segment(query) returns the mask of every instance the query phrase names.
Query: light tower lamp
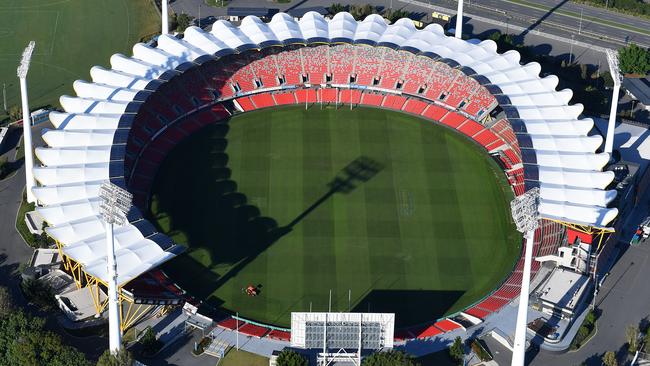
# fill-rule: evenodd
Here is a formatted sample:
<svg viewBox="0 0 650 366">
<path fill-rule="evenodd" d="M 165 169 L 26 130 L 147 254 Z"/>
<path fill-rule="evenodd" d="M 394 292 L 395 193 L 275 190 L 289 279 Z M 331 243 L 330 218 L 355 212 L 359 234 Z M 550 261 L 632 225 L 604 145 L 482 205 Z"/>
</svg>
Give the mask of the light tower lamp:
<svg viewBox="0 0 650 366">
<path fill-rule="evenodd" d="M 525 235 L 525 242 L 524 263 L 521 290 L 519 300 L 514 342 L 513 353 L 511 364 L 513 366 L 523 366 L 525 357 L 526 345 L 526 333 L 531 267 L 535 230 L 537 229 L 539 216 L 538 212 L 539 198 L 539 188 L 536 187 L 527 191 L 527 192 L 511 201 L 511 211 L 517 230 Z"/>
<path fill-rule="evenodd" d="M 461 39 L 462 37 L 463 17 L 463 0 L 458 0 L 458 4 L 457 11 L 456 20 L 455 37 Z"/>
<path fill-rule="evenodd" d="M 606 53 L 609 67 L 612 79 L 613 79 L 614 85 L 612 92 L 611 104 L 607 130 L 606 135 L 604 152 L 611 154 L 613 150 L 615 122 L 618 104 L 618 97 L 622 80 L 622 75 L 620 74 L 618 56 L 616 51 L 610 49 L 606 49 Z"/>
<path fill-rule="evenodd" d="M 33 147 L 31 129 L 31 116 L 28 103 L 27 86 L 26 79 L 35 45 L 35 41 L 30 41 L 30 42 L 23 52 L 21 62 L 17 69 L 17 75 L 20 81 L 21 98 L 23 119 L 24 161 L 25 159 L 26 191 L 27 202 L 32 203 L 36 201 L 36 199 L 31 189 L 35 186 L 35 182 L 33 174 Z"/>
<path fill-rule="evenodd" d="M 109 326 L 109 350 L 114 354 L 120 350 L 121 346 L 120 312 L 117 289 L 117 264 L 115 254 L 115 247 L 113 231 L 113 225 L 121 226 L 127 223 L 126 214 L 129 210 L 131 206 L 132 194 L 107 180 L 101 185 L 99 193 L 100 199 L 100 213 L 103 219 L 106 223 L 106 244 L 108 284 Z"/>
</svg>

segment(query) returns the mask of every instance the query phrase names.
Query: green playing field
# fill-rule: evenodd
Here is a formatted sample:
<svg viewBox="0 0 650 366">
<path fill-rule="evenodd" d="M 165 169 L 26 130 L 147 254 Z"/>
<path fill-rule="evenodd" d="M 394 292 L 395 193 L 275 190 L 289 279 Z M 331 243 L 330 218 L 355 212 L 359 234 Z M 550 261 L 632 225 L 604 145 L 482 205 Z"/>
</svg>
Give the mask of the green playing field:
<svg viewBox="0 0 650 366">
<path fill-rule="evenodd" d="M 6 84 L 7 100 L 8 107 L 20 104 L 20 93 L 16 70 L 23 50 L 31 40 L 37 41 L 28 77 L 30 105 L 33 109 L 45 105 L 58 105 L 58 97 L 63 94 L 73 94 L 72 82 L 77 79 L 90 80 L 89 69 L 95 65 L 108 66 L 110 56 L 115 53 L 131 54 L 131 47 L 143 37 L 160 31 L 160 20 L 151 0 L 1 0 L 0 5 L 0 83 Z M 4 112 L 0 94 L 0 121 L 6 116 Z"/>
<path fill-rule="evenodd" d="M 167 272 L 192 294 L 251 319 L 288 327 L 291 311 L 327 311 L 330 289 L 332 293 L 332 311 L 396 311 L 398 325 L 416 324 L 458 311 L 487 295 L 511 271 L 519 253 L 520 240 L 509 215 L 508 203 L 512 196 L 502 172 L 482 149 L 450 129 L 409 115 L 371 108 L 342 109 L 313 107 L 306 111 L 298 106 L 246 113 L 200 131 L 172 151 L 162 166 L 156 179 L 151 210 L 156 223 L 178 242 L 188 245 L 188 252 L 165 265 Z M 244 290 L 248 285 L 259 286 L 259 296 L 248 296 Z"/>
</svg>

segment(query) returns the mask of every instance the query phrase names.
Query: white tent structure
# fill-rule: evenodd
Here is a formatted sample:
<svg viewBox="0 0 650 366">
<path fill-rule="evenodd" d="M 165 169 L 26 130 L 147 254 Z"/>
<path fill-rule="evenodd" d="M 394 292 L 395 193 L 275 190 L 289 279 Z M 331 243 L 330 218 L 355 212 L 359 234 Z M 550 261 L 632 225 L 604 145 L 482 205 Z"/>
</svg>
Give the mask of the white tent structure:
<svg viewBox="0 0 650 366">
<path fill-rule="evenodd" d="M 614 178 L 614 173 L 601 171 L 609 158 L 608 154 L 595 152 L 603 142 L 599 135 L 588 136 L 594 124 L 591 119 L 579 118 L 584 106 L 577 104 L 569 105 L 572 90 L 556 90 L 559 79 L 555 76 L 540 77 L 541 66 L 536 63 L 520 64 L 520 54 L 514 51 L 498 54 L 494 41 L 463 40 L 446 36 L 442 27 L 432 24 L 418 31 L 410 20 L 402 19 L 389 26 L 379 15 L 371 15 L 362 21 L 355 21 L 349 13 L 339 13 L 330 21 L 313 12 L 296 21 L 285 13 L 277 13 L 268 24 L 254 17 L 246 17 L 239 27 L 225 21 L 216 21 L 210 33 L 193 26 L 187 29 L 183 38 L 165 34 L 159 36 L 156 47 L 138 43 L 133 48 L 133 56 L 115 54 L 110 59 L 111 70 L 96 66 L 90 70 L 92 81 L 76 81 L 73 86 L 77 96 L 62 96 L 60 100 L 65 112 L 52 112 L 50 117 L 56 129 L 43 131 L 43 138 L 48 146 L 35 150 L 42 164 L 32 170 L 39 185 L 31 190 L 41 206 L 37 209 L 50 226 L 47 232 L 61 242 L 64 253 L 82 265 L 86 272 L 106 282 L 106 255 L 103 250 L 105 235 L 99 221 L 98 196 L 99 183 L 108 179 L 124 187 L 123 157 L 130 124 L 121 122 L 132 118 L 148 93 L 154 92 L 157 79 L 170 69 L 177 73 L 199 64 L 196 59 L 216 58 L 245 50 L 294 44 L 345 42 L 405 50 L 424 56 L 444 59 L 478 80 L 495 95 L 517 134 L 525 165 L 526 181 L 540 188 L 540 217 L 605 229 L 618 213 L 617 209 L 607 207 L 617 193 L 605 190 Z M 116 230 L 116 252 L 120 285 L 173 257 L 177 247 L 169 244 L 163 245 L 143 235 L 135 225 L 143 219 L 136 211 L 127 226 Z"/>
</svg>

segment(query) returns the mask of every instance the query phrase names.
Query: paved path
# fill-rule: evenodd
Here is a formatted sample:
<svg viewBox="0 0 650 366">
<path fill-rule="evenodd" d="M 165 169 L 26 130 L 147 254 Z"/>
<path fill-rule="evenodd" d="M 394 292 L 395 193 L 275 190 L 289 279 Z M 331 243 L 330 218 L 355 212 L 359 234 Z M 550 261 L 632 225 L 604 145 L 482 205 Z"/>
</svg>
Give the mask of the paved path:
<svg viewBox="0 0 650 366">
<path fill-rule="evenodd" d="M 8 178 L 0 182 L 0 285 L 8 287 L 19 305 L 24 305 L 25 303 L 23 298 L 19 291 L 19 278 L 18 269 L 21 264 L 26 262 L 30 258 L 32 251 L 24 242 L 15 229 L 16 214 L 20 205 L 22 191 L 24 187 L 24 171 L 22 166 L 15 172 L 10 174 Z M 17 143 L 20 135 L 20 130 L 16 129 L 11 132 L 12 136 L 3 148 L 4 152 L 3 156 L 15 164 L 22 164 L 14 162 L 15 151 L 14 147 Z"/>
</svg>

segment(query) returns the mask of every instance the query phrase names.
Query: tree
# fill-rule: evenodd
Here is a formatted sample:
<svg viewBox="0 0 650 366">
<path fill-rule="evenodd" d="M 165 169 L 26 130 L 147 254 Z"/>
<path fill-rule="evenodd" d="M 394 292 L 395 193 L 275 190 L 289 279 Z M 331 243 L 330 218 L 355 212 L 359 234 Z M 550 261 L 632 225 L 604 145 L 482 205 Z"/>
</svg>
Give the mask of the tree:
<svg viewBox="0 0 650 366">
<path fill-rule="evenodd" d="M 340 12 L 344 12 L 346 8 L 345 6 L 340 3 L 333 3 L 328 9 L 330 14 L 334 15 Z"/>
<path fill-rule="evenodd" d="M 97 362 L 96 366 L 133 366 L 134 360 L 132 354 L 123 346 L 118 353 L 114 355 L 107 349 L 100 357 Z"/>
<path fill-rule="evenodd" d="M 606 366 L 618 366 L 618 363 L 616 358 L 616 354 L 612 351 L 608 351 L 603 355 L 602 360 L 603 364 Z"/>
<path fill-rule="evenodd" d="M 292 350 L 284 349 L 279 354 L 276 362 L 278 366 L 308 366 L 308 360 L 302 355 Z"/>
<path fill-rule="evenodd" d="M 9 108 L 9 116 L 11 121 L 16 121 L 22 118 L 22 112 L 20 108 L 18 106 L 14 105 Z"/>
<path fill-rule="evenodd" d="M 462 340 L 458 335 L 449 349 L 449 353 L 452 359 L 456 361 L 458 364 L 462 364 L 462 362 L 464 358 L 464 346 Z"/>
<path fill-rule="evenodd" d="M 22 289 L 25 296 L 28 300 L 36 305 L 43 310 L 50 310 L 55 307 L 54 296 L 52 289 L 48 284 L 38 280 L 32 279 L 28 279 L 21 284 Z"/>
<path fill-rule="evenodd" d="M 644 352 L 646 352 L 650 351 L 650 329 L 648 329 L 645 334 L 644 337 Z"/>
<path fill-rule="evenodd" d="M 414 357 L 402 351 L 391 350 L 387 352 L 377 352 L 365 358 L 362 363 L 362 366 L 391 366 L 395 365 L 404 366 L 419 366 Z"/>
<path fill-rule="evenodd" d="M 383 16 L 387 19 L 392 23 L 402 18 L 409 18 L 410 14 L 411 13 L 405 10 L 399 9 L 397 10 L 389 9 L 385 11 Z"/>
<path fill-rule="evenodd" d="M 646 49 L 640 47 L 632 42 L 629 46 L 620 48 L 618 52 L 619 60 L 619 67 L 622 73 L 630 73 L 642 75 L 646 75 L 650 69 L 650 52 Z"/>
<path fill-rule="evenodd" d="M 51 365 L 84 366 L 90 365 L 82 353 L 71 347 L 64 344 L 58 335 L 44 329 L 44 319 L 30 316 L 19 309 L 0 319 L 0 365 Z"/>
<path fill-rule="evenodd" d="M 176 16 L 176 31 L 179 32 L 184 32 L 186 28 L 188 28 L 191 24 L 194 17 L 189 15 L 185 13 L 182 13 Z"/>
<path fill-rule="evenodd" d="M 4 178 L 9 172 L 9 165 L 8 161 L 6 157 L 0 157 L 0 179 Z"/>
<path fill-rule="evenodd" d="M 0 285 L 0 318 L 3 318 L 9 315 L 14 309 L 14 304 L 11 295 L 6 287 Z"/>
<path fill-rule="evenodd" d="M 637 351 L 638 345 L 639 330 L 637 326 L 631 325 L 629 325 L 626 329 L 626 337 L 628 344 L 628 352 L 633 353 Z"/>
<path fill-rule="evenodd" d="M 375 7 L 369 4 L 361 5 L 357 5 L 355 4 L 350 6 L 350 13 L 355 19 L 356 20 L 361 20 L 365 19 L 368 15 L 376 13 L 376 11 Z"/>
<path fill-rule="evenodd" d="M 151 327 L 147 327 L 143 335 L 139 341 L 142 345 L 145 353 L 151 355 L 156 353 L 160 348 L 160 341 L 156 338 L 156 334 L 154 332 Z"/>
</svg>

